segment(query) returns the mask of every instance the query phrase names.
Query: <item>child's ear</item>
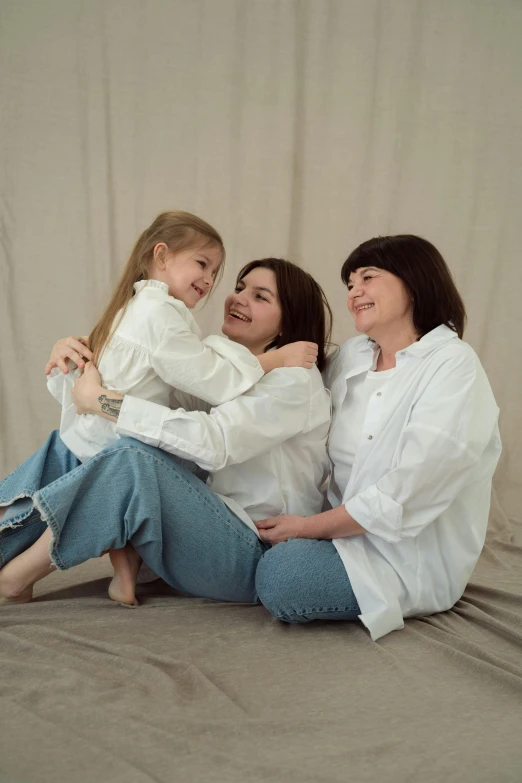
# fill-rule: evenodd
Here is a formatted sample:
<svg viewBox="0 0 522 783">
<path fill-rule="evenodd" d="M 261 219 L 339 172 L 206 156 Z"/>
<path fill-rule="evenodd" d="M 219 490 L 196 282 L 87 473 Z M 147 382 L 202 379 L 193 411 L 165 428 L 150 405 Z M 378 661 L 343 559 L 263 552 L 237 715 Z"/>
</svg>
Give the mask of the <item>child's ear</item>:
<svg viewBox="0 0 522 783">
<path fill-rule="evenodd" d="M 168 247 L 165 243 L 161 242 L 156 244 L 153 250 L 153 259 L 159 269 L 165 269 L 166 264 L 166 260 L 168 252 Z"/>
</svg>

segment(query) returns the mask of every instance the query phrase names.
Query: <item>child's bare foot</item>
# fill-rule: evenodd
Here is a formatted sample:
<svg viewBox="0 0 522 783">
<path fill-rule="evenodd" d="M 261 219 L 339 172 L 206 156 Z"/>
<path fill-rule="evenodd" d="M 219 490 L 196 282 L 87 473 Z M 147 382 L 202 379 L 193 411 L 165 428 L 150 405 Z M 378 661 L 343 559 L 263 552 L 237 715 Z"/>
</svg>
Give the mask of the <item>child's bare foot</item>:
<svg viewBox="0 0 522 783">
<path fill-rule="evenodd" d="M 124 548 L 114 550 L 110 550 L 109 554 L 114 570 L 114 576 L 109 586 L 108 592 L 110 598 L 114 601 L 133 606 L 139 605 L 135 595 L 135 591 L 137 575 L 142 562 L 141 558 L 131 545 L 127 544 Z"/>
<path fill-rule="evenodd" d="M 56 569 L 50 558 L 48 550 L 52 535 L 48 527 L 40 538 L 30 547 L 6 564 L 0 571 L 0 604 L 19 603 L 27 603 L 32 600 L 33 587 L 35 583 L 49 574 Z"/>
<path fill-rule="evenodd" d="M 32 598 L 33 588 L 33 584 L 27 585 L 19 576 L 16 562 L 16 558 L 0 570 L 0 605 L 24 603 L 28 603 Z"/>
<path fill-rule="evenodd" d="M 7 604 L 28 604 L 33 596 L 33 589 L 34 585 L 24 585 L 8 574 L 5 574 L 5 567 L 0 572 L 0 606 L 4 606 Z"/>
</svg>

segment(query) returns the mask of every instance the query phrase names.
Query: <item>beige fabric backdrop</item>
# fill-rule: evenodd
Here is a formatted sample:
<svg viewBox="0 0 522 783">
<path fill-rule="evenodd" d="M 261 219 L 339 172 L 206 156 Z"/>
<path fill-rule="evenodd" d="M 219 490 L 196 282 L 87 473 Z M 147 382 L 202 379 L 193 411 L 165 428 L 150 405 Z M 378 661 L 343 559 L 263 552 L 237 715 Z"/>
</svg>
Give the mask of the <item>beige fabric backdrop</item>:
<svg viewBox="0 0 522 783">
<path fill-rule="evenodd" d="M 522 480 L 521 396 L 522 184 L 522 4 L 515 0 L 167 0 L 0 0 L 1 277 L 0 306 L 0 474 L 6 473 L 37 448 L 58 421 L 60 411 L 46 390 L 43 368 L 52 344 L 59 336 L 89 332 L 137 235 L 162 208 L 183 208 L 197 212 L 223 232 L 229 254 L 225 280 L 199 318 L 204 330 L 220 330 L 222 301 L 240 265 L 268 253 L 290 257 L 314 273 L 327 292 L 336 314 L 336 339 L 353 336 L 338 273 L 343 259 L 359 242 L 377 234 L 411 232 L 430 238 L 447 258 L 465 298 L 470 318 L 467 337 L 484 362 L 502 411 L 503 458 L 496 479 L 498 497 L 508 515 L 519 516 Z"/>
</svg>

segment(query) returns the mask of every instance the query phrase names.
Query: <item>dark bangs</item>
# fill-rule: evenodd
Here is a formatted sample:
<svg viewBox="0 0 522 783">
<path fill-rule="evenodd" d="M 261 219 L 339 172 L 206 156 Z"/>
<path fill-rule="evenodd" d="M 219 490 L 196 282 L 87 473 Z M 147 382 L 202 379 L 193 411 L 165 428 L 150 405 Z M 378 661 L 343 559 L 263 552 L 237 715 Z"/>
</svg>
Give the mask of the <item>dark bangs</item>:
<svg viewBox="0 0 522 783">
<path fill-rule="evenodd" d="M 341 279 L 346 286 L 351 274 L 360 268 L 372 266 L 390 272 L 402 280 L 413 300 L 413 321 L 418 334 L 422 336 L 443 323 L 452 329 L 462 338 L 466 319 L 465 307 L 448 267 L 440 252 L 429 241 L 414 235 L 398 235 L 373 238 L 359 245 L 350 255 L 342 266 Z"/>
</svg>

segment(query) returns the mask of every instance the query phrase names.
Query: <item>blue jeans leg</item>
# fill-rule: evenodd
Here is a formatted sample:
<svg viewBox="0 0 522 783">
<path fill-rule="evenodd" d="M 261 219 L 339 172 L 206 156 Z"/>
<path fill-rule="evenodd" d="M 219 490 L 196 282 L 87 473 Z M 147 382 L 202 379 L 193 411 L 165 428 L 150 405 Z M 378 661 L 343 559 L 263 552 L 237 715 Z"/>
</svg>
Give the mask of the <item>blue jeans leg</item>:
<svg viewBox="0 0 522 783">
<path fill-rule="evenodd" d="M 33 507 L 32 500 L 34 493 L 51 483 L 78 466 L 80 462 L 61 440 L 58 431 L 53 431 L 43 445 L 0 483 L 0 506 L 9 506 L 0 524 L 0 528 L 11 526 L 27 517 L 31 512 Z"/>
<path fill-rule="evenodd" d="M 42 534 L 47 528 L 34 506 L 32 498 L 37 491 L 74 469 L 80 464 L 77 459 L 61 441 L 58 431 L 54 431 L 40 448 L 0 483 L 0 506 L 8 506 L 0 522 L 0 568 L 22 550 L 29 548 Z M 13 537 L 14 531 L 18 534 Z"/>
<path fill-rule="evenodd" d="M 264 554 L 259 563 L 256 574 L 256 587 L 260 601 L 275 618 L 292 623 L 304 623 L 316 620 L 356 620 L 360 612 L 359 607 L 342 561 L 331 541 L 307 539 L 292 539 L 275 546 Z"/>
<path fill-rule="evenodd" d="M 35 494 L 34 504 L 53 532 L 52 559 L 59 569 L 66 569 L 98 555 L 106 549 L 119 548 L 130 542 L 151 569 L 174 587 L 188 594 L 224 601 L 256 603 L 255 574 L 257 564 L 266 547 L 248 527 L 241 522 L 211 490 L 173 456 L 130 438 L 124 438 Z"/>
</svg>

